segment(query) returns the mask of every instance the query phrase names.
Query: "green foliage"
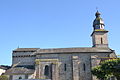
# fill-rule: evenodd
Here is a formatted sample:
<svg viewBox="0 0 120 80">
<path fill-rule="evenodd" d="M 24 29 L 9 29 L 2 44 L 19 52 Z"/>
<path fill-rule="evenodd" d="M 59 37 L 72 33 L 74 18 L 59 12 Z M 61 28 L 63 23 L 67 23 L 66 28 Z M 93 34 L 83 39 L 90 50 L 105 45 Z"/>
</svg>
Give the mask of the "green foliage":
<svg viewBox="0 0 120 80">
<path fill-rule="evenodd" d="M 106 80 L 112 76 L 114 76 L 118 79 L 120 76 L 120 59 L 108 59 L 110 60 L 106 60 L 101 63 L 101 65 L 97 66 L 92 69 L 92 74 L 96 76 L 97 76 L 97 78 L 104 80 Z"/>
<path fill-rule="evenodd" d="M 1 75 L 0 78 L 0 80 L 8 80 L 8 77 L 5 75 Z"/>
<path fill-rule="evenodd" d="M 97 76 L 97 78 L 104 80 L 108 79 L 110 75 L 105 75 L 107 74 L 104 70 L 103 71 L 101 67 L 103 66 L 100 65 L 95 67 L 92 69 L 92 74 L 96 76 Z"/>
</svg>

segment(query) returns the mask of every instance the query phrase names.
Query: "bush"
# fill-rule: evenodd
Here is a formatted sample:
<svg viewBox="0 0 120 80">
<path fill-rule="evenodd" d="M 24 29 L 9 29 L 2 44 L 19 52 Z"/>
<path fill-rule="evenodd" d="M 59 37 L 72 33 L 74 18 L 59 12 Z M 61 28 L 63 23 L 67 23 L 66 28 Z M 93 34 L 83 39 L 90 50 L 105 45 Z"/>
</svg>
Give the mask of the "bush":
<svg viewBox="0 0 120 80">
<path fill-rule="evenodd" d="M 116 59 L 111 59 L 103 61 L 100 65 L 97 66 L 92 69 L 92 74 L 96 76 L 97 76 L 97 78 L 104 80 L 106 80 L 111 77 L 114 76 L 119 80 L 120 80 L 120 58 Z"/>
</svg>

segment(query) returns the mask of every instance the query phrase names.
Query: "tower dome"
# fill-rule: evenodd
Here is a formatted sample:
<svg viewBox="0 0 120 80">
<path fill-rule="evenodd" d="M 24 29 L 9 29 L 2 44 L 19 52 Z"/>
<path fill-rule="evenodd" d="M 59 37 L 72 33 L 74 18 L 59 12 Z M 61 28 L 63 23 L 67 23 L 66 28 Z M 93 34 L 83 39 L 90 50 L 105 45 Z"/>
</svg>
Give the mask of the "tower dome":
<svg viewBox="0 0 120 80">
<path fill-rule="evenodd" d="M 96 17 L 93 23 L 94 30 L 99 29 L 104 29 L 104 25 L 105 27 L 103 19 L 100 17 L 100 13 L 97 11 L 95 15 Z"/>
</svg>

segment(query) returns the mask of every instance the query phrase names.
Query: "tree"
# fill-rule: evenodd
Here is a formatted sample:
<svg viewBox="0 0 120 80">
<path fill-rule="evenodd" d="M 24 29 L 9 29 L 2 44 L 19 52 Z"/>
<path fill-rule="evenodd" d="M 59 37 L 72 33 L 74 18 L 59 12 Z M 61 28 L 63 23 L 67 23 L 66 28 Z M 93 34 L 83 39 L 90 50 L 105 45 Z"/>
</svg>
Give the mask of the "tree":
<svg viewBox="0 0 120 80">
<path fill-rule="evenodd" d="M 106 60 L 102 62 L 101 63 L 100 65 L 93 68 L 92 70 L 92 74 L 96 76 L 97 76 L 97 78 L 104 80 L 106 80 L 111 77 L 114 76 L 118 79 L 116 80 L 120 80 L 120 58 L 115 58 L 117 59 L 112 59 Z"/>
<path fill-rule="evenodd" d="M 8 77 L 5 75 L 1 75 L 0 78 L 0 80 L 8 80 Z"/>
<path fill-rule="evenodd" d="M 101 80 L 107 79 L 106 74 L 101 68 L 100 64 L 99 66 L 94 67 L 92 70 L 92 74 L 96 76 L 98 77 L 96 78 L 103 79 Z"/>
</svg>

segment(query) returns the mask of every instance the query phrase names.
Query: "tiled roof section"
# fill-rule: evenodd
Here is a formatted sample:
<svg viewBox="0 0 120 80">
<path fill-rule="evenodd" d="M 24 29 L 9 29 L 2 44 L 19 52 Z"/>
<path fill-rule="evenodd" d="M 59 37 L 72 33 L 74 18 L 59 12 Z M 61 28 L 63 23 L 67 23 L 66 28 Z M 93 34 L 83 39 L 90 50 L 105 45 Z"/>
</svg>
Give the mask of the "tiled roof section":
<svg viewBox="0 0 120 80">
<path fill-rule="evenodd" d="M 33 69 L 29 69 L 22 67 L 13 67 L 15 68 L 8 69 L 5 73 L 5 75 L 14 74 L 33 74 L 35 70 Z"/>
<path fill-rule="evenodd" d="M 1 65 L 0 64 L 0 69 L 2 69 L 6 70 L 10 68 L 11 68 L 11 66 Z"/>
<path fill-rule="evenodd" d="M 21 51 L 29 52 L 29 51 L 33 52 L 41 48 L 18 48 L 12 51 L 15 52 L 23 52 Z"/>
<path fill-rule="evenodd" d="M 88 47 L 90 48 L 86 47 L 84 48 L 60 48 L 46 49 L 39 49 L 36 53 L 36 54 L 43 53 L 71 53 L 82 52 L 86 53 L 93 52 L 111 52 L 113 51 L 109 48 L 98 48 Z"/>
</svg>

